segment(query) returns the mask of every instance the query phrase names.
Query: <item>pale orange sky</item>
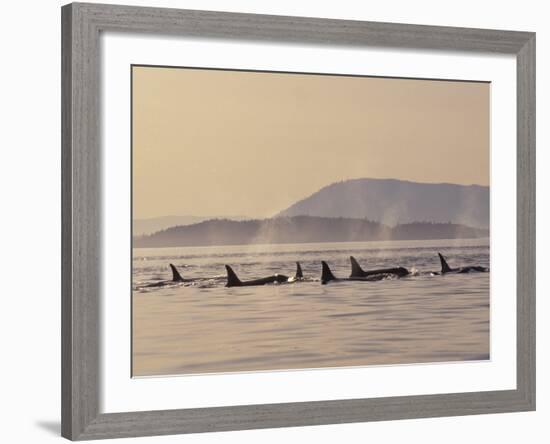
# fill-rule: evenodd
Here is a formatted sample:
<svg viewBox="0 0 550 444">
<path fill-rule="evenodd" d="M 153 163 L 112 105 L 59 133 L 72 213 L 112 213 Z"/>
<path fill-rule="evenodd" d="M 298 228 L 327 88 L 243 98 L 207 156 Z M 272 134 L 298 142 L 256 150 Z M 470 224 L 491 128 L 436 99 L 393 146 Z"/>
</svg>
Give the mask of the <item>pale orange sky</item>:
<svg viewBox="0 0 550 444">
<path fill-rule="evenodd" d="M 133 67 L 133 218 L 143 218 L 172 215 L 269 217 L 333 182 L 353 178 L 391 178 L 434 183 L 489 184 L 489 106 L 490 84 L 484 83 L 398 79 L 149 67 Z"/>
</svg>

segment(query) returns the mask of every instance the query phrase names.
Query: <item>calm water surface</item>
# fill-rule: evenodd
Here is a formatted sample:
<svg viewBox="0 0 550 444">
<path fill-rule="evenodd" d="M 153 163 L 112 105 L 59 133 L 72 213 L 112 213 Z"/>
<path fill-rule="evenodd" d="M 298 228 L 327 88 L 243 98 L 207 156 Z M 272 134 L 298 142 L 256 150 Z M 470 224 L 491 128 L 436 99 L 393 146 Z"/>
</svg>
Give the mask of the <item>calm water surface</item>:
<svg viewBox="0 0 550 444">
<path fill-rule="evenodd" d="M 300 244 L 140 249 L 133 250 L 133 375 L 137 376 L 396 364 L 489 359 L 489 273 L 454 274 L 435 276 L 429 273 L 440 269 L 437 250 L 447 256 L 450 266 L 473 265 L 489 266 L 489 240 L 470 240 L 402 241 L 388 242 Z M 327 285 L 320 285 L 320 260 L 326 260 L 337 277 L 348 277 L 350 272 L 349 255 L 357 258 L 365 270 L 402 265 L 415 273 L 410 277 L 372 282 L 332 282 Z M 275 284 L 258 287 L 224 287 L 226 280 L 224 265 L 229 263 L 243 281 L 277 273 L 294 276 L 296 261 L 300 261 L 306 281 L 292 284 Z M 184 278 L 197 278 L 192 282 L 153 288 L 141 288 L 146 284 L 172 278 L 167 263 L 175 263 Z"/>
</svg>

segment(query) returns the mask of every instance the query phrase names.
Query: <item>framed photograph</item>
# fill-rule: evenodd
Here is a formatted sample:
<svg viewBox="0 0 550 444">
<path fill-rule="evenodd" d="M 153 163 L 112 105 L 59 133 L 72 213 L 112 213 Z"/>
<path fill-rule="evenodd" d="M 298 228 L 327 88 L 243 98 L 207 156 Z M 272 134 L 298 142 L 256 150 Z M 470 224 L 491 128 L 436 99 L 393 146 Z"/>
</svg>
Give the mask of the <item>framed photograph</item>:
<svg viewBox="0 0 550 444">
<path fill-rule="evenodd" d="M 62 197 L 63 201 L 62 388 L 62 436 L 75 440 L 279 427 L 535 410 L 535 37 L 534 33 L 77 3 L 62 7 Z"/>
</svg>

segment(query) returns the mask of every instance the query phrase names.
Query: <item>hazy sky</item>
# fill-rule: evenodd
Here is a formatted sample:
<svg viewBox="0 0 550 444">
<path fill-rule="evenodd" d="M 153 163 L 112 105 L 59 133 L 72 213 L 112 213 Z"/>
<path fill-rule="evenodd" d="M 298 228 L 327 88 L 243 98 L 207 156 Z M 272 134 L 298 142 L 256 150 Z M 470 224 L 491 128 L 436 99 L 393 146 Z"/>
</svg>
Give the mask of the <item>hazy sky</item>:
<svg viewBox="0 0 550 444">
<path fill-rule="evenodd" d="M 351 178 L 391 178 L 433 183 L 442 182 L 489 185 L 489 83 L 480 83 L 227 71 L 169 68 L 133 67 L 133 203 L 134 219 L 172 215 L 269 217 L 331 183 Z"/>
</svg>

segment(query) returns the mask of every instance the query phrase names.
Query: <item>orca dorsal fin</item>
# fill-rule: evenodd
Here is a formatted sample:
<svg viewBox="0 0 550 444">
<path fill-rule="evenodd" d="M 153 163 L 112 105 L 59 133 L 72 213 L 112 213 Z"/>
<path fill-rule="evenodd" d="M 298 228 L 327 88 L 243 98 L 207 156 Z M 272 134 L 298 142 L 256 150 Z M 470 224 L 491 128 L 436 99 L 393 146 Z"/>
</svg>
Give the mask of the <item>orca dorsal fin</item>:
<svg viewBox="0 0 550 444">
<path fill-rule="evenodd" d="M 322 284 L 324 284 L 328 282 L 336 279 L 327 263 L 324 261 L 322 261 L 322 273 L 321 280 Z"/>
<path fill-rule="evenodd" d="M 169 265 L 171 269 L 172 273 L 172 281 L 175 282 L 183 282 L 184 280 L 174 265 L 170 263 Z"/>
<path fill-rule="evenodd" d="M 441 265 L 441 271 L 442 273 L 446 273 L 451 271 L 451 268 L 450 268 L 442 254 L 438 252 L 438 255 L 440 259 Z"/>
<path fill-rule="evenodd" d="M 227 282 L 226 287 L 239 286 L 243 285 L 241 281 L 233 270 L 229 265 L 225 265 L 225 266 L 227 273 Z"/>
<path fill-rule="evenodd" d="M 353 256 L 350 256 L 351 268 L 351 273 L 350 277 L 362 277 L 366 274 L 365 272 L 357 261 Z"/>
<path fill-rule="evenodd" d="M 303 278 L 303 274 L 301 266 L 299 262 L 296 262 L 296 270 L 295 279 L 301 279 Z"/>
</svg>

